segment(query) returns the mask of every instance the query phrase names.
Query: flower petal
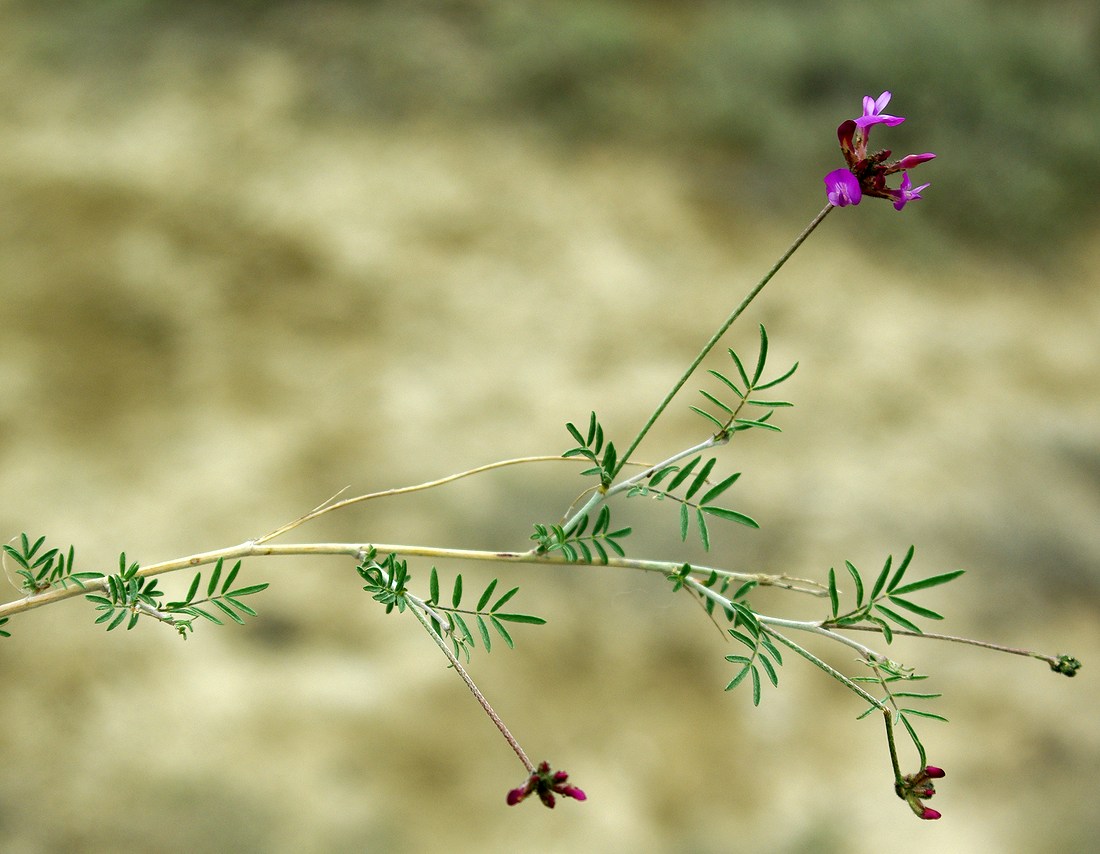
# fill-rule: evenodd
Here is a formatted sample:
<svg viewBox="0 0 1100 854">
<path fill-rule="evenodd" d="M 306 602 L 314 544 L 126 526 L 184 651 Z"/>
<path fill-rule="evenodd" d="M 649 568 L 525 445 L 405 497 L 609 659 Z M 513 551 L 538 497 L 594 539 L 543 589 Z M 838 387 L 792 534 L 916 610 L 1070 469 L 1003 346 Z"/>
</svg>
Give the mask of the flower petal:
<svg viewBox="0 0 1100 854">
<path fill-rule="evenodd" d="M 837 169 L 827 174 L 823 179 L 826 186 L 828 201 L 835 206 L 842 207 L 849 205 L 858 205 L 862 197 L 862 191 L 858 179 L 847 169 Z"/>
</svg>

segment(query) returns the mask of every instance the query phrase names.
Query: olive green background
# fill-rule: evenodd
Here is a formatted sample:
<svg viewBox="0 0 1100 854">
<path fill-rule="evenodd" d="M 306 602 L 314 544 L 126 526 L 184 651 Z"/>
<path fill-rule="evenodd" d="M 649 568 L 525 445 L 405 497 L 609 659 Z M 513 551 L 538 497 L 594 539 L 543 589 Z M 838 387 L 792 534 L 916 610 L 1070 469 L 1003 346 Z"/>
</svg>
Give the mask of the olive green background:
<svg viewBox="0 0 1100 854">
<path fill-rule="evenodd" d="M 587 803 L 503 805 L 524 771 L 414 620 L 381 613 L 345 559 L 248 560 L 241 580 L 272 582 L 246 627 L 201 627 L 186 643 L 156 624 L 105 634 L 80 599 L 14 617 L 0 649 L 0 847 L 6 852 L 229 851 L 977 852 L 1086 850 L 1100 831 L 1091 802 L 1100 743 L 1095 723 L 1100 539 L 1100 219 L 1100 14 L 1092 3 L 484 2 L 100 2 L 0 2 L 0 531 L 76 544 L 78 568 L 112 570 L 120 550 L 144 564 L 241 542 L 276 528 L 348 485 L 352 494 L 420 482 L 497 459 L 565 450 L 565 423 L 597 410 L 613 439 L 624 446 L 706 337 L 825 202 L 822 175 L 841 164 L 834 127 L 886 88 L 905 125 L 875 130 L 875 143 L 940 156 L 912 176 L 933 186 L 901 214 L 877 200 L 833 212 L 731 333 L 727 343 L 751 354 L 760 321 L 769 327 L 774 370 L 801 362 L 777 419 L 785 432 L 740 434 L 721 455 L 726 471 L 744 471 L 727 503 L 761 521 L 761 531 L 714 524 L 711 563 L 821 578 L 848 558 L 868 574 L 916 543 L 915 576 L 965 568 L 968 574 L 920 600 L 948 614 L 943 630 L 1080 657 L 1086 668 L 1071 682 L 1028 660 L 933 643 L 897 642 L 890 654 L 926 673 L 950 722 L 922 728 L 931 761 L 944 767 L 936 823 L 918 822 L 895 797 L 879 720 L 855 721 L 863 705 L 793 655 L 756 710 L 746 689 L 726 694 L 732 648 L 687 598 L 672 597 L 661 578 L 620 571 L 439 563 L 476 593 L 495 576 L 548 625 L 516 628 L 517 649 L 475 654 L 471 671 L 530 753 L 568 770 Z M 543 464 L 480 476 L 431 492 L 362 505 L 293 532 L 285 541 L 353 540 L 491 549 L 524 549 L 532 522 L 554 522 L 582 487 L 574 465 Z M 633 525 L 632 556 L 701 560 L 699 548 L 680 546 L 674 506 L 635 499 L 616 508 L 616 521 Z M 708 378 L 698 375 L 638 454 L 653 461 L 705 436 L 706 425 L 687 408 Z M 823 615 L 822 601 L 770 592 L 752 600 L 766 612 L 807 619 Z M 846 651 L 811 645 L 839 666 L 855 667 Z M 412 562 L 414 584 L 426 585 L 429 563 Z M 161 582 L 181 594 L 189 575 Z"/>
</svg>

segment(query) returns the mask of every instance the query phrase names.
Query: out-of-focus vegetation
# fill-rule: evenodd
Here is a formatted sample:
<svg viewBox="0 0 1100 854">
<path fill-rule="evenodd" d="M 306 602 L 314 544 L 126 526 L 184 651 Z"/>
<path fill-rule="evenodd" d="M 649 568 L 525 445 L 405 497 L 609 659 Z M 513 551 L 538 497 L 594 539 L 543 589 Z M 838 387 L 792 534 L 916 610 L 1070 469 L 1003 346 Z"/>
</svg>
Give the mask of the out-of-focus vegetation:
<svg viewBox="0 0 1100 854">
<path fill-rule="evenodd" d="M 941 157 L 923 176 L 948 203 L 929 205 L 921 220 L 946 238 L 1032 258 L 1053 253 L 1096 220 L 1100 202 L 1100 124 L 1100 7 L 1093 3 L 944 0 L 917 4 L 895 0 L 866 4 L 807 4 L 783 0 L 688 3 L 599 0 L 380 0 L 376 2 L 305 2 L 178 0 L 87 0 L 24 4 L 43 23 L 37 48 L 43 60 L 88 67 L 90 85 L 119 85 L 118 65 L 149 66 L 160 52 L 199 39 L 216 74 L 219 51 L 238 51 L 243 43 L 272 44 L 301 58 L 300 111 L 329 121 L 335 116 L 401 121 L 431 118 L 467 123 L 531 120 L 572 144 L 608 140 L 677 151 L 694 169 L 701 201 L 783 211 L 787 205 L 802 210 L 821 192 L 819 177 L 839 163 L 822 134 L 859 110 L 859 97 L 891 88 L 897 112 L 912 119 L 889 138 L 898 154 L 932 150 Z M 120 78 L 139 88 L 141 74 Z"/>
</svg>

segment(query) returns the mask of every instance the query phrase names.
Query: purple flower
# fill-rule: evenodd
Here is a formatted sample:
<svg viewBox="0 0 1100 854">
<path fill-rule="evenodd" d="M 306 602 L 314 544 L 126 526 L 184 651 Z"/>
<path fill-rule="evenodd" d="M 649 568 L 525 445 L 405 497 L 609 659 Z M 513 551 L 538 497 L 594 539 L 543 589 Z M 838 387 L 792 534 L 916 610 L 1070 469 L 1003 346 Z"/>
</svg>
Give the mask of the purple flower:
<svg viewBox="0 0 1100 854">
<path fill-rule="evenodd" d="M 891 152 L 887 150 L 868 152 L 868 140 L 871 128 L 878 123 L 896 127 L 904 118 L 882 113 L 891 98 L 891 92 L 885 91 L 876 100 L 867 95 L 863 100 L 863 114 L 860 118 L 843 121 L 837 128 L 838 142 L 848 168 L 834 170 L 824 177 L 828 201 L 831 205 L 840 207 L 859 204 L 864 196 L 871 196 L 890 200 L 900 212 L 908 202 L 921 199 L 921 192 L 931 184 L 926 183 L 914 188 L 908 175 L 909 170 L 936 157 L 934 153 L 911 154 L 889 163 Z M 896 190 L 887 186 L 886 177 L 899 171 L 903 173 L 901 184 Z"/>
<path fill-rule="evenodd" d="M 891 99 L 891 92 L 885 90 L 876 100 L 867 95 L 863 99 L 863 115 L 855 121 L 857 126 L 863 130 L 875 124 L 885 124 L 892 127 L 905 121 L 904 117 L 898 117 L 881 113 Z"/>
<path fill-rule="evenodd" d="M 901 211 L 907 202 L 921 199 L 921 191 L 931 185 L 926 183 L 915 188 L 911 188 L 911 180 L 908 173 L 904 171 L 901 184 L 897 190 L 889 190 L 885 191 L 894 199 L 893 203 L 896 210 Z"/>
<path fill-rule="evenodd" d="M 933 153 L 924 153 L 922 154 L 908 155 L 900 159 L 897 164 L 900 170 L 906 170 L 914 168 L 916 166 L 933 159 L 937 156 Z"/>
<path fill-rule="evenodd" d="M 850 205 L 858 205 L 862 197 L 862 192 L 859 181 L 850 170 L 842 168 L 828 173 L 824 179 L 827 189 L 827 196 L 830 203 L 838 207 Z"/>
</svg>

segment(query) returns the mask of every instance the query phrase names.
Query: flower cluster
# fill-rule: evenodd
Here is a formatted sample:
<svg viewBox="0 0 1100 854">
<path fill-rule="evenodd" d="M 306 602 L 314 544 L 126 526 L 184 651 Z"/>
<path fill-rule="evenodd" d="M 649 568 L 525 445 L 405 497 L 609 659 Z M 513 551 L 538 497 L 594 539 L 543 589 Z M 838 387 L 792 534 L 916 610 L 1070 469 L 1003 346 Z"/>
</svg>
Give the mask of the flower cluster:
<svg viewBox="0 0 1100 854">
<path fill-rule="evenodd" d="M 859 204 L 864 194 L 891 200 L 896 210 L 901 210 L 907 202 L 921 199 L 921 193 L 929 184 L 913 187 L 907 170 L 934 158 L 936 154 L 928 153 L 908 155 L 895 162 L 886 162 L 891 154 L 891 150 L 882 150 L 868 154 L 867 147 L 871 128 L 879 123 L 892 127 L 904 122 L 904 118 L 883 113 L 891 97 L 891 92 L 885 91 L 876 100 L 867 95 L 863 100 L 863 115 L 856 119 L 845 120 L 837 129 L 840 146 L 849 167 L 831 171 L 824 178 L 829 203 L 839 207 Z M 886 186 L 886 177 L 899 171 L 903 173 L 900 185 L 896 190 Z"/>
<path fill-rule="evenodd" d="M 936 794 L 932 780 L 942 778 L 946 775 L 942 769 L 935 766 L 927 766 L 915 774 L 907 775 L 896 784 L 896 791 L 899 797 L 907 801 L 914 812 L 920 818 L 926 820 L 935 820 L 940 818 L 941 814 L 936 810 L 924 805 L 921 799 L 929 799 Z"/>
<path fill-rule="evenodd" d="M 556 802 L 555 793 L 580 801 L 586 800 L 586 795 L 581 789 L 567 784 L 568 774 L 563 771 L 551 771 L 548 762 L 544 761 L 532 772 L 525 785 L 508 791 L 507 804 L 511 806 L 519 803 L 533 793 L 537 794 L 539 798 L 546 807 L 553 808 Z"/>
</svg>

